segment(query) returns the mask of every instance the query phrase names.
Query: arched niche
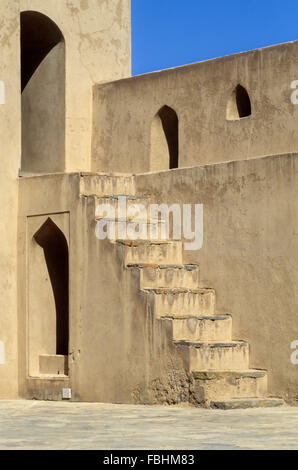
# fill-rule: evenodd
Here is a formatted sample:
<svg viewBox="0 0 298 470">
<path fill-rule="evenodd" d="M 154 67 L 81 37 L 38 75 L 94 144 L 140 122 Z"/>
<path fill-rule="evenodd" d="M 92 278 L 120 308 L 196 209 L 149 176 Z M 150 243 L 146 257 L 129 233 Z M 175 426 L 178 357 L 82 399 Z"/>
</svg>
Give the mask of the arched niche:
<svg viewBox="0 0 298 470">
<path fill-rule="evenodd" d="M 50 216 L 28 217 L 28 275 L 27 279 L 28 311 L 28 341 L 29 375 L 34 376 L 68 374 L 69 331 L 69 214 L 54 214 Z"/>
<path fill-rule="evenodd" d="M 227 120 L 238 120 L 247 117 L 251 116 L 251 103 L 250 98 L 246 89 L 242 85 L 238 84 L 233 91 L 228 101 L 227 106 L 227 111 L 226 116 Z"/>
<path fill-rule="evenodd" d="M 22 99 L 22 155 L 21 172 L 27 174 L 62 172 L 65 168 L 65 43 L 63 35 L 60 29 L 50 18 L 36 11 L 23 11 L 21 15 L 21 77 Z"/>
<path fill-rule="evenodd" d="M 152 121 L 151 130 L 150 168 L 151 171 L 155 171 L 169 169 L 178 168 L 179 150 L 179 122 L 177 114 L 171 107 L 164 105 L 157 113 Z"/>
<path fill-rule="evenodd" d="M 67 241 L 63 233 L 49 217 L 39 230 L 34 234 L 34 239 L 39 246 L 43 249 L 45 261 L 49 275 L 55 304 L 56 315 L 56 355 L 68 355 L 69 327 L 69 263 L 68 246 Z"/>
</svg>

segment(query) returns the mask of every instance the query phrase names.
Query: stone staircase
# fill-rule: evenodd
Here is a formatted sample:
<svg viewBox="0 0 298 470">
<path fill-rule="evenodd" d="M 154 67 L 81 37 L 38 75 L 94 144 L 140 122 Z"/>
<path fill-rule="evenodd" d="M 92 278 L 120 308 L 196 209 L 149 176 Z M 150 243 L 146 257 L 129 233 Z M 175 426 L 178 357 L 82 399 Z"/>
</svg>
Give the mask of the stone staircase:
<svg viewBox="0 0 298 470">
<path fill-rule="evenodd" d="M 216 315 L 216 295 L 213 289 L 200 287 L 199 266 L 183 264 L 183 246 L 181 241 L 165 240 L 132 240 L 114 239 L 109 242 L 117 245 L 122 252 L 122 257 L 125 269 L 135 271 L 140 281 L 140 292 L 147 297 L 147 303 L 155 321 L 160 321 L 171 335 L 174 345 L 180 351 L 188 372 L 192 378 L 192 385 L 188 400 L 195 405 L 219 409 L 253 408 L 258 407 L 274 407 L 283 405 L 283 399 L 267 398 L 267 373 L 263 370 L 254 370 L 249 368 L 249 346 L 247 342 L 232 340 L 232 319 L 230 315 Z M 111 183 L 112 176 L 107 182 L 108 188 L 100 180 L 102 190 L 98 192 L 98 181 L 87 181 L 87 195 L 96 195 L 97 203 L 109 203 L 117 207 L 118 195 L 112 191 L 120 188 L 117 179 Z M 133 194 L 126 196 L 128 205 L 137 203 L 148 204 L 151 199 L 147 196 L 137 196 Z M 133 192 L 128 179 L 125 179 L 125 188 Z M 148 224 L 148 220 L 140 223 Z M 107 196 L 107 188 L 110 192 Z M 86 194 L 86 184 L 84 190 Z"/>
</svg>

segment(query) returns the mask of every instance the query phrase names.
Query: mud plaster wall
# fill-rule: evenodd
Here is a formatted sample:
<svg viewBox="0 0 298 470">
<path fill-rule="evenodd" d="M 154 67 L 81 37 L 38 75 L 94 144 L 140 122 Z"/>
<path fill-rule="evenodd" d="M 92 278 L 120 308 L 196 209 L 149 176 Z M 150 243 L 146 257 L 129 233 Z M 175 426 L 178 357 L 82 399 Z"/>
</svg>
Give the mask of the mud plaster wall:
<svg viewBox="0 0 298 470">
<path fill-rule="evenodd" d="M 215 287 L 217 298 L 217 312 L 221 314 L 231 314 L 233 318 L 233 340 L 247 340 L 250 345 L 250 367 L 269 370 L 269 394 L 281 396 L 293 402 L 297 401 L 298 373 L 297 367 L 291 363 L 291 343 L 298 338 L 297 306 L 298 302 L 298 279 L 297 275 L 298 251 L 298 192 L 298 154 L 283 155 L 178 170 L 135 176 L 136 194 L 153 194 L 156 201 L 169 204 L 178 203 L 204 204 L 204 237 L 203 246 L 200 251 L 184 251 L 184 262 L 200 264 L 201 287 Z"/>
<path fill-rule="evenodd" d="M 0 338 L 2 344 L 2 362 L 0 359 L 0 398 L 15 398 L 17 394 L 17 370 L 18 366 L 17 353 L 17 280 L 16 274 L 17 258 L 17 177 L 20 164 L 21 147 L 20 142 L 21 137 L 20 94 L 20 66 L 19 59 L 20 55 L 19 40 L 19 7 L 18 2 L 9 0 L 1 0 L 0 7 L 0 81 L 2 81 L 2 98 L 4 89 L 5 99 L 0 100 L 0 155 L 2 164 L 0 174 L 0 202 L 1 206 L 0 219 Z"/>
<path fill-rule="evenodd" d="M 183 67 L 148 74 L 94 87 L 93 117 L 92 170 L 97 171 L 119 171 L 137 173 L 159 169 L 150 161 L 151 139 L 151 128 L 155 114 L 165 105 L 174 109 L 179 118 L 179 168 L 210 163 L 251 158 L 259 156 L 298 151 L 298 137 L 297 132 L 298 106 L 292 103 L 291 98 L 293 91 L 291 84 L 298 76 L 297 56 L 298 52 L 298 41 L 225 57 Z M 236 120 L 226 120 L 228 101 L 239 83 L 248 91 L 251 102 L 251 116 Z"/>
</svg>

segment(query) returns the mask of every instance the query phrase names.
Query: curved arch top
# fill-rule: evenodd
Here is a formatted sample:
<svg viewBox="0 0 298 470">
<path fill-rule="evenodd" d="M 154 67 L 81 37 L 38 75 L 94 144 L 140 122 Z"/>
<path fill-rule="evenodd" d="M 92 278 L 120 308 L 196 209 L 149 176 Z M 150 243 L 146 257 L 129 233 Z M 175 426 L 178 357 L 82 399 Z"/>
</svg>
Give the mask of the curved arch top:
<svg viewBox="0 0 298 470">
<path fill-rule="evenodd" d="M 227 120 L 238 120 L 245 117 L 249 117 L 251 114 L 251 103 L 249 95 L 246 89 L 242 85 L 238 84 L 233 91 L 228 101 L 227 107 L 227 111 L 226 116 Z"/>
<path fill-rule="evenodd" d="M 179 123 L 178 116 L 175 110 L 167 105 L 163 105 L 156 114 L 153 120 L 151 130 L 151 170 L 168 169 L 178 168 L 179 148 Z"/>
<path fill-rule="evenodd" d="M 21 79 L 22 83 L 22 91 L 23 91 L 35 71 L 46 56 L 57 44 L 64 41 L 64 37 L 61 30 L 54 21 L 47 16 L 39 12 L 30 10 L 21 12 L 21 49 L 22 75 Z"/>
<path fill-rule="evenodd" d="M 65 42 L 63 34 L 55 22 L 45 15 L 36 11 L 29 10 L 21 12 L 21 76 L 22 98 L 22 157 L 21 168 L 24 173 L 48 173 L 64 171 L 65 166 L 65 76 L 66 72 L 65 53 Z M 55 149 L 53 153 L 53 142 L 55 142 Z"/>
</svg>

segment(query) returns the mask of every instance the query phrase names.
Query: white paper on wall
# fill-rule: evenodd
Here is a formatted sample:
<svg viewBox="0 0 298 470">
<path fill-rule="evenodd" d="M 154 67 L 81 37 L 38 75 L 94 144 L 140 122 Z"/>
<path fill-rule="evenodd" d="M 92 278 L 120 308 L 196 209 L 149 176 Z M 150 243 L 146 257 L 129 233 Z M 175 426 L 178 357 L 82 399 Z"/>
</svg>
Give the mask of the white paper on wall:
<svg viewBox="0 0 298 470">
<path fill-rule="evenodd" d="M 0 82 L 0 105 L 3 104 L 5 104 L 5 85 L 3 81 L 1 79 Z"/>
</svg>

